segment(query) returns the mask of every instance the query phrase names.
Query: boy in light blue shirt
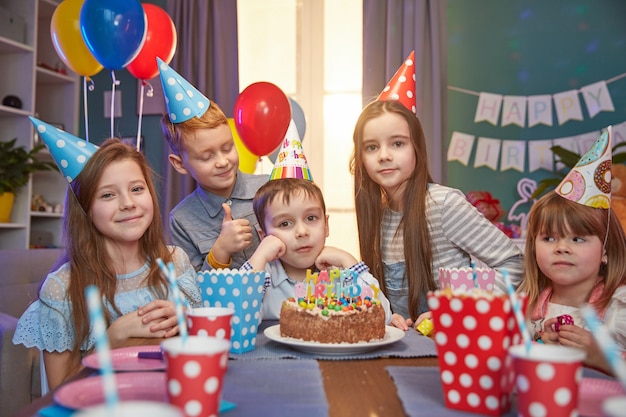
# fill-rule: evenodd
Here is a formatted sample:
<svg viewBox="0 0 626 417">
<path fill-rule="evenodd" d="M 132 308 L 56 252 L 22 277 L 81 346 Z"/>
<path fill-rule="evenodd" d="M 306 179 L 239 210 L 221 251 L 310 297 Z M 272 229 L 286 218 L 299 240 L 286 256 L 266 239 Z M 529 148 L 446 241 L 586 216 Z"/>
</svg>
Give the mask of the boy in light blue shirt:
<svg viewBox="0 0 626 417">
<path fill-rule="evenodd" d="M 162 132 L 170 147 L 169 162 L 179 174 L 190 175 L 197 183 L 197 188 L 170 211 L 170 230 L 172 243 L 183 248 L 187 253 L 196 271 L 214 268 L 239 268 L 254 252 L 260 241 L 257 231 L 258 225 L 251 205 L 255 193 L 269 178 L 265 175 L 251 175 L 239 171 L 239 157 L 227 118 L 218 105 L 207 98 L 165 63 L 159 59 L 159 71 L 168 111 L 161 121 Z"/>
</svg>

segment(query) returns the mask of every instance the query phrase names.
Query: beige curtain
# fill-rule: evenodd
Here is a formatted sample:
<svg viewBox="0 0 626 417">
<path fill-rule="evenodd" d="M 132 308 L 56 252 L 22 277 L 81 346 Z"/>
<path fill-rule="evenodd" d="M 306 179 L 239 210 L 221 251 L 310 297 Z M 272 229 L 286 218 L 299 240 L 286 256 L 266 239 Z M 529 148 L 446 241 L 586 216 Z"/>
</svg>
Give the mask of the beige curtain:
<svg viewBox="0 0 626 417">
<path fill-rule="evenodd" d="M 363 7 L 363 98 L 365 104 L 376 98 L 412 50 L 415 50 L 417 114 L 424 128 L 427 141 L 431 172 L 436 182 L 445 183 L 445 160 L 444 143 L 447 136 L 447 109 L 446 94 L 447 88 L 446 31 L 445 0 L 364 0 Z"/>
</svg>

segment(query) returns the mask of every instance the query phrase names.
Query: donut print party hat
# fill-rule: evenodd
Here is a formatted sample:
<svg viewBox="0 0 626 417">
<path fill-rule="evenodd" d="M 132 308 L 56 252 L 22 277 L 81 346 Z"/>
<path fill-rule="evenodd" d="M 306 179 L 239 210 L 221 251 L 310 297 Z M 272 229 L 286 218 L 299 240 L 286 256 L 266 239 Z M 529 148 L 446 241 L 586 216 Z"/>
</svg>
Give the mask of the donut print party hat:
<svg viewBox="0 0 626 417">
<path fill-rule="evenodd" d="M 577 163 L 557 187 L 555 192 L 566 199 L 588 206 L 596 208 L 609 208 L 611 197 L 611 183 L 612 139 L 611 126 L 608 126 L 602 133 L 591 148 Z"/>
<path fill-rule="evenodd" d="M 58 128 L 33 117 L 29 116 L 37 132 L 50 152 L 60 170 L 70 184 L 81 172 L 85 164 L 93 154 L 97 151 L 98 147 L 91 143 L 77 137 Z"/>
<path fill-rule="evenodd" d="M 276 158 L 275 164 L 270 176 L 270 180 L 285 178 L 298 178 L 313 181 L 313 179 L 305 156 L 303 152 L 302 144 L 293 118 L 290 123 L 284 139 L 282 142 L 281 149 Z"/>
<path fill-rule="evenodd" d="M 202 116 L 208 109 L 211 101 L 193 86 L 161 59 L 157 57 L 158 68 L 170 121 L 175 124 L 184 122 L 194 117 Z"/>
<path fill-rule="evenodd" d="M 394 75 L 377 98 L 378 101 L 397 100 L 414 113 L 416 113 L 416 103 L 415 92 L 416 88 L 414 59 L 415 51 L 412 51 L 401 66 Z"/>
</svg>

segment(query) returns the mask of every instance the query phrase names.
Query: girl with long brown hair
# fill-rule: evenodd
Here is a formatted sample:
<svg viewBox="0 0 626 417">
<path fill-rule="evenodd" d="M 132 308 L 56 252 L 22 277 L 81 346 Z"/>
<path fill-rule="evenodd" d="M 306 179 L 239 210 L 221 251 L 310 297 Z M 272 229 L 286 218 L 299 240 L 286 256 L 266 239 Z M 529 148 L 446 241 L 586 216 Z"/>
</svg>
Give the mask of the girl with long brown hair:
<svg viewBox="0 0 626 417">
<path fill-rule="evenodd" d="M 511 240 L 471 205 L 460 191 L 434 183 L 429 171 L 426 145 L 421 123 L 414 113 L 398 101 L 373 101 L 362 111 L 354 130 L 354 150 L 350 165 L 355 178 L 355 202 L 361 257 L 379 280 L 381 288 L 391 303 L 393 314 L 392 325 L 402 329 L 416 325 L 429 315 L 426 297 L 428 291 L 436 289 L 439 268 L 470 267 L 473 258 L 496 270 L 497 286 L 504 291 L 501 273 L 505 268 L 515 285 L 520 282 L 522 270 L 522 253 Z"/>
<path fill-rule="evenodd" d="M 20 318 L 13 341 L 42 350 L 49 387 L 54 388 L 80 369 L 82 357 L 92 350 L 95 342 L 84 293 L 87 286 L 96 285 L 102 294 L 108 336 L 112 347 L 131 337 L 157 338 L 170 337 L 178 333 L 176 314 L 172 296 L 156 262 L 158 258 L 175 264 L 179 288 L 192 305 L 199 305 L 201 299 L 196 280 L 196 273 L 185 252 L 179 248 L 165 245 L 156 195 L 150 169 L 143 155 L 117 139 L 109 139 L 91 155 L 78 175 L 71 182 L 67 193 L 64 220 L 65 253 L 43 282 L 39 292 L 39 297 Z"/>
</svg>

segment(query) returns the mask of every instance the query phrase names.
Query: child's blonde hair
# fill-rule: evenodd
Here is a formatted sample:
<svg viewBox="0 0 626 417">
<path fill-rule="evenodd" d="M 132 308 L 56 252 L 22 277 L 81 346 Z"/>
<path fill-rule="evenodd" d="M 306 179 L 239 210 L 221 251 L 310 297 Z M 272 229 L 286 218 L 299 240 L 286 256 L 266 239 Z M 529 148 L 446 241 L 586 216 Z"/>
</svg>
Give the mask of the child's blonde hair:
<svg viewBox="0 0 626 417">
<path fill-rule="evenodd" d="M 188 140 L 192 133 L 200 129 L 212 129 L 224 124 L 228 124 L 228 120 L 222 110 L 215 102 L 211 102 L 210 106 L 202 116 L 198 117 L 193 117 L 185 122 L 173 124 L 166 113 L 161 119 L 161 126 L 162 132 L 170 148 L 171 152 L 177 156 L 181 156 L 181 151 L 184 146 L 185 140 Z"/>
<path fill-rule="evenodd" d="M 551 191 L 536 202 L 530 210 L 525 253 L 525 268 L 524 279 L 518 291 L 528 294 L 528 313 L 532 312 L 542 291 L 552 285 L 550 279 L 540 270 L 536 260 L 536 238 L 540 235 L 547 235 L 561 237 L 571 234 L 582 236 L 597 236 L 602 243 L 606 240 L 604 247 L 606 251 L 607 263 L 599 266 L 599 274 L 603 279 L 604 289 L 598 300 L 594 302 L 594 307 L 599 311 L 604 311 L 608 305 L 615 290 L 626 283 L 626 239 L 618 219 L 612 210 L 591 207 L 571 201 Z"/>
</svg>

